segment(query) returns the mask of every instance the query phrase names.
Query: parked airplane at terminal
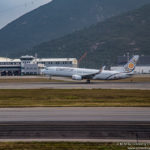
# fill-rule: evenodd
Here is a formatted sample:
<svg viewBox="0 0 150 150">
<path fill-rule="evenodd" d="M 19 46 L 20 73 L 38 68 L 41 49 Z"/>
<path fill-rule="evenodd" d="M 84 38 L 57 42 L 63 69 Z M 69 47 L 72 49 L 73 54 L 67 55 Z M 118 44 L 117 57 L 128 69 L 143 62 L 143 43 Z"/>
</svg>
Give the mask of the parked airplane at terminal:
<svg viewBox="0 0 150 150">
<path fill-rule="evenodd" d="M 90 80 L 112 80 L 123 79 L 131 77 L 133 74 L 134 76 L 134 72 L 136 64 L 140 56 L 136 55 L 131 59 L 130 59 L 128 63 L 123 67 L 121 71 L 118 71 L 104 70 L 104 66 L 103 68 L 99 70 L 93 69 L 76 68 L 68 67 L 47 67 L 44 69 L 43 69 L 42 73 L 46 75 L 53 76 L 67 77 L 71 77 L 74 80 L 81 80 L 86 79 L 89 84 L 90 82 Z"/>
</svg>

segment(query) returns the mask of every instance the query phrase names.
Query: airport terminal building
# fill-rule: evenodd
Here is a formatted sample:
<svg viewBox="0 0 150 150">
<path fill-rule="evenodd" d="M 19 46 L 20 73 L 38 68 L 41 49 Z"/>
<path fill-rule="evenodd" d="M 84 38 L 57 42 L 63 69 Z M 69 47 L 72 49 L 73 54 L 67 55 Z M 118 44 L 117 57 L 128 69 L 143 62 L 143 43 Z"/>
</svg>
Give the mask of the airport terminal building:
<svg viewBox="0 0 150 150">
<path fill-rule="evenodd" d="M 78 62 L 76 58 L 42 58 L 38 58 L 31 56 L 25 55 L 27 56 L 23 56 L 18 59 L 12 59 L 8 58 L 0 57 L 0 76 L 10 76 L 27 75 L 40 75 L 41 73 L 41 69 L 43 69 L 45 67 L 55 66 L 72 67 L 76 67 L 78 66 Z"/>
</svg>

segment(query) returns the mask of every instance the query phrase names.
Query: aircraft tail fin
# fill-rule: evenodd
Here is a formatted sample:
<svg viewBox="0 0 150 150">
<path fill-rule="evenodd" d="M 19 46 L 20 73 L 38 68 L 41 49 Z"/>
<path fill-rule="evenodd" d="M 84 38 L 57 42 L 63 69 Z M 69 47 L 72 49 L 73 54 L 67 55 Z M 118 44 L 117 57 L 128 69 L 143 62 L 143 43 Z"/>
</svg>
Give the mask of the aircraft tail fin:
<svg viewBox="0 0 150 150">
<path fill-rule="evenodd" d="M 128 73 L 130 73 L 134 71 L 138 60 L 139 60 L 139 55 L 134 55 L 124 67 L 124 71 Z"/>
</svg>

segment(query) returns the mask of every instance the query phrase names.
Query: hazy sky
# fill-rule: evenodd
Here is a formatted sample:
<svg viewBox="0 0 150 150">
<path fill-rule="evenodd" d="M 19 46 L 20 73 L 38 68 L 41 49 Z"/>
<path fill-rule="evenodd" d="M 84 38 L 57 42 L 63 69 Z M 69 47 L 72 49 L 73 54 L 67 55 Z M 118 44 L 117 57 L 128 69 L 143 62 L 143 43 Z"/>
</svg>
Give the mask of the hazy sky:
<svg viewBox="0 0 150 150">
<path fill-rule="evenodd" d="M 51 1 L 53 0 L 0 0 L 0 29 L 10 22 L 24 14 L 34 9 Z"/>
</svg>

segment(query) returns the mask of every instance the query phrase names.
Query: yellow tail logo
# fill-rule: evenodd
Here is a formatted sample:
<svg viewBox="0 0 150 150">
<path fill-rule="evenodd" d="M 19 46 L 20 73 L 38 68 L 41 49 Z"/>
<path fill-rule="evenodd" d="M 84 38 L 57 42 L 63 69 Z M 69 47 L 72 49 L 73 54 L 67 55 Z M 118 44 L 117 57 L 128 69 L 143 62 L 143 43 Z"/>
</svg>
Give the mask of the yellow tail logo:
<svg viewBox="0 0 150 150">
<path fill-rule="evenodd" d="M 130 69 L 134 69 L 135 66 L 132 62 L 128 64 L 128 68 Z"/>
</svg>

